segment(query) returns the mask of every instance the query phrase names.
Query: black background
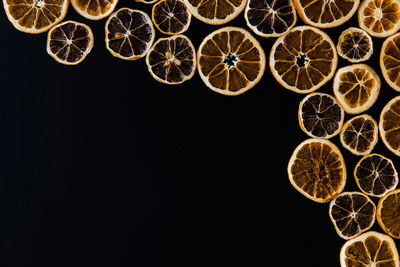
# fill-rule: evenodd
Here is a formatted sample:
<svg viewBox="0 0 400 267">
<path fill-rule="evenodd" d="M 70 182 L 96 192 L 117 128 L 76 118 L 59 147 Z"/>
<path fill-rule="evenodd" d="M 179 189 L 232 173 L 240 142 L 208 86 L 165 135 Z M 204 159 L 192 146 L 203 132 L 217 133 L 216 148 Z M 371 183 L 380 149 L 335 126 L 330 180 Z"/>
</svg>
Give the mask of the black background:
<svg viewBox="0 0 400 267">
<path fill-rule="evenodd" d="M 77 66 L 63 66 L 46 53 L 46 34 L 31 35 L 16 31 L 8 21 L 3 10 L 0 19 L 1 34 L 0 85 L 1 133 L 0 218 L 0 266 L 7 266 L 229 266 L 339 266 L 339 251 L 344 242 L 337 234 L 328 216 L 328 204 L 319 204 L 305 198 L 290 185 L 286 171 L 287 163 L 295 146 L 309 137 L 299 128 L 297 116 L 298 105 L 303 96 L 280 87 L 267 68 L 259 84 L 241 96 L 229 97 L 220 95 L 207 88 L 197 74 L 190 80 L 180 85 L 168 86 L 155 81 L 148 72 L 144 59 L 130 62 L 113 57 L 105 48 L 104 37 L 105 20 L 90 21 L 78 15 L 71 6 L 65 20 L 71 19 L 88 24 L 94 30 L 95 46 L 85 60 Z M 190 29 L 185 33 L 197 48 L 204 36 L 222 26 L 209 26 L 192 17 Z M 355 165 L 360 158 L 344 150 L 337 135 L 331 139 L 341 149 L 347 164 L 348 180 L 344 191 L 358 190 L 352 174 Z M 375 105 L 367 112 L 377 120 L 384 104 L 398 94 L 382 80 L 381 92 Z M 359 24 L 355 16 L 341 27 L 325 30 L 336 44 L 340 31 Z M 116 8 L 127 7 L 143 10 L 151 15 L 151 6 L 129 0 L 120 0 Z M 379 74 L 379 55 L 382 39 L 374 38 L 374 54 L 368 62 Z M 393 159 L 396 167 L 400 169 L 400 161 L 379 141 L 374 151 Z M 275 38 L 266 39 L 257 36 L 267 56 Z M 247 27 L 242 13 L 234 20 L 226 24 Z M 333 94 L 331 81 L 318 91 Z M 339 57 L 339 67 L 351 64 Z M 372 229 L 382 232 L 376 222 Z M 157 31 L 156 39 L 164 35 Z M 345 121 L 353 116 L 346 115 Z"/>
</svg>

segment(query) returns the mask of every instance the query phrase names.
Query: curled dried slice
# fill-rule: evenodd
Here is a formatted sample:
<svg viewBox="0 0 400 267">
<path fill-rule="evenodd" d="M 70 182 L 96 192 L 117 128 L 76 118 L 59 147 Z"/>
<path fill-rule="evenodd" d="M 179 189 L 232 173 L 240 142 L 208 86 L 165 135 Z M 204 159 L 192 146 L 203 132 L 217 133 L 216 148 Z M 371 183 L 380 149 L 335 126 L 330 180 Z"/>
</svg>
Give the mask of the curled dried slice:
<svg viewBox="0 0 400 267">
<path fill-rule="evenodd" d="M 373 52 L 373 42 L 371 36 L 365 31 L 361 29 L 353 27 L 350 27 L 342 32 L 339 38 L 337 46 L 337 51 L 340 56 L 345 59 L 352 63 L 356 63 L 368 60 L 371 56 Z"/>
<path fill-rule="evenodd" d="M 379 132 L 382 140 L 386 147 L 396 155 L 400 157 L 400 95 L 392 99 L 386 104 L 381 112 L 380 116 L 379 125 Z"/>
<path fill-rule="evenodd" d="M 93 20 L 99 20 L 104 18 L 108 16 L 112 13 L 116 6 L 118 2 L 118 0 L 70 0 L 73 7 L 79 14 L 88 19 Z"/>
<path fill-rule="evenodd" d="M 165 34 L 177 34 L 185 32 L 189 27 L 191 20 L 191 14 L 187 8 L 186 4 L 181 0 L 162 0 L 153 6 L 152 13 L 152 20 L 157 28 L 161 32 Z"/>
<path fill-rule="evenodd" d="M 378 203 L 377 210 L 377 220 L 379 224 L 383 230 L 385 232 L 389 235 L 395 238 L 400 239 L 400 189 L 396 189 L 389 192 L 380 199 Z"/>
<path fill-rule="evenodd" d="M 398 33 L 390 37 L 389 37 L 383 42 L 380 55 L 380 65 L 383 76 L 385 80 L 389 85 L 391 87 L 395 90 L 400 92 L 400 33 Z"/>
</svg>

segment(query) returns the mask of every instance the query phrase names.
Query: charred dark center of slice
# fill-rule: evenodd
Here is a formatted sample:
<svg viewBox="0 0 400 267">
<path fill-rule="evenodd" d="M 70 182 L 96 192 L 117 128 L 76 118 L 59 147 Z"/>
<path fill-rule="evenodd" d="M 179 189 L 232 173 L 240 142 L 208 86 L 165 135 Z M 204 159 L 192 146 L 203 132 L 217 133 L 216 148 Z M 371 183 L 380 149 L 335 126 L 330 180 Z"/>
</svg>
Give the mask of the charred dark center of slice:
<svg viewBox="0 0 400 267">
<path fill-rule="evenodd" d="M 228 68 L 228 69 L 235 66 L 236 64 L 239 60 L 237 56 L 231 53 L 228 53 L 228 55 L 226 55 L 224 60 L 223 62 Z"/>
<path fill-rule="evenodd" d="M 298 67 L 302 68 L 300 67 L 305 67 L 307 63 L 309 60 L 305 54 L 301 53 L 300 54 L 296 59 L 296 63 L 298 66 Z"/>
</svg>

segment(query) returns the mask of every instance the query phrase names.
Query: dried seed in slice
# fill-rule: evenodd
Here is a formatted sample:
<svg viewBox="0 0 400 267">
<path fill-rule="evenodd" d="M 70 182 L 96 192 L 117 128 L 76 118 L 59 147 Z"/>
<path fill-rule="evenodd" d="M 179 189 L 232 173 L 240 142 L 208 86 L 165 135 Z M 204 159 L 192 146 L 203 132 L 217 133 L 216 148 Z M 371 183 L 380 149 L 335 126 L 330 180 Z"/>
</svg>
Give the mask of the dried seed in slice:
<svg viewBox="0 0 400 267">
<path fill-rule="evenodd" d="M 395 97 L 386 104 L 381 112 L 380 116 L 379 125 L 379 132 L 382 140 L 386 147 L 396 155 L 400 157 L 400 96 Z"/>
<path fill-rule="evenodd" d="M 350 27 L 342 32 L 339 38 L 337 46 L 337 51 L 340 56 L 345 59 L 352 63 L 356 63 L 368 60 L 371 56 L 373 52 L 373 42 L 371 36 L 365 31 L 361 29 L 353 27 Z"/>
<path fill-rule="evenodd" d="M 400 189 L 396 189 L 389 192 L 379 200 L 377 207 L 377 220 L 384 232 L 397 239 L 400 239 Z"/>
<path fill-rule="evenodd" d="M 383 77 L 389 85 L 396 91 L 400 92 L 400 33 L 398 33 L 390 37 L 389 37 L 383 42 L 380 55 L 380 65 Z"/>
<path fill-rule="evenodd" d="M 161 32 L 165 34 L 177 34 L 185 32 L 188 28 L 190 24 L 191 20 L 191 14 L 187 8 L 186 4 L 181 0 L 162 0 L 153 6 L 152 13 L 152 20 L 154 24 L 157 28 Z"/>
<path fill-rule="evenodd" d="M 71 0 L 71 3 L 74 8 L 79 14 L 88 19 L 93 20 L 99 20 L 104 18 L 110 15 L 114 10 L 118 2 L 118 0 Z"/>
</svg>

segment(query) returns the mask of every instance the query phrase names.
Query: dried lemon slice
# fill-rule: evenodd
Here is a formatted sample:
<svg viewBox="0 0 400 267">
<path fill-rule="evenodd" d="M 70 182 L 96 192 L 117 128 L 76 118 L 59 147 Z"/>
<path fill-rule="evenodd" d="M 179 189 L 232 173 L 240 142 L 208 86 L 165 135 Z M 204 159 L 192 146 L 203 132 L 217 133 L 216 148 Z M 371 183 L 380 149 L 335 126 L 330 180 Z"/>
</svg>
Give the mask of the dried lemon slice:
<svg viewBox="0 0 400 267">
<path fill-rule="evenodd" d="M 345 59 L 352 63 L 356 63 L 368 60 L 371 56 L 373 52 L 373 42 L 371 36 L 365 31 L 361 29 L 353 27 L 350 27 L 342 32 L 339 38 L 337 46 L 337 51 L 340 56 Z"/>
<path fill-rule="evenodd" d="M 155 4 L 152 9 L 152 21 L 159 31 L 165 34 L 179 34 L 185 32 L 189 28 L 191 20 L 191 14 L 187 8 L 186 4 L 181 0 L 162 0 Z"/>
<path fill-rule="evenodd" d="M 380 55 L 380 65 L 383 77 L 389 85 L 391 87 L 395 90 L 400 92 L 400 33 L 398 33 L 390 37 L 389 37 L 383 42 Z"/>
<path fill-rule="evenodd" d="M 377 210 L 377 220 L 379 224 L 384 231 L 391 236 L 395 238 L 400 239 L 400 189 L 396 189 L 389 192 L 380 199 L 378 203 Z"/>
<path fill-rule="evenodd" d="M 99 20 L 104 18 L 110 15 L 114 10 L 118 2 L 118 0 L 71 0 L 71 3 L 73 7 L 79 14 L 88 19 L 93 20 Z"/>
<path fill-rule="evenodd" d="M 400 157 L 400 96 L 395 97 L 386 104 L 381 112 L 380 116 L 379 125 L 379 130 L 381 138 L 386 147 L 396 155 Z"/>
</svg>

